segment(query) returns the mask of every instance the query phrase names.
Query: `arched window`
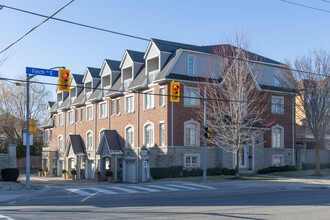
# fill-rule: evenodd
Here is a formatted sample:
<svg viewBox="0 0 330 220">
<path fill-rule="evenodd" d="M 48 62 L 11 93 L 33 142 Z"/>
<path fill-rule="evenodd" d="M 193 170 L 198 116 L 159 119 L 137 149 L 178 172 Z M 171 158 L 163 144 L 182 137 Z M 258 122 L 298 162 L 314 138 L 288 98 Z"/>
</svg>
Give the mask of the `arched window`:
<svg viewBox="0 0 330 220">
<path fill-rule="evenodd" d="M 144 142 L 145 146 L 149 147 L 154 145 L 154 128 L 153 124 L 147 124 L 146 126 L 145 124 L 144 131 Z"/>
<path fill-rule="evenodd" d="M 129 126 L 131 127 L 127 127 L 125 133 L 126 140 L 125 147 L 130 148 L 132 148 L 134 145 L 134 141 L 133 136 L 134 134 L 133 127 Z"/>
<path fill-rule="evenodd" d="M 60 136 L 58 138 L 58 148 L 60 152 L 63 152 L 63 138 L 64 137 Z"/>
<path fill-rule="evenodd" d="M 199 125 L 197 122 L 190 120 L 192 121 L 185 122 L 184 125 L 184 130 L 185 128 L 184 135 L 184 145 L 187 146 L 199 146 Z"/>
<path fill-rule="evenodd" d="M 99 143 L 101 141 L 102 137 L 104 134 L 104 129 L 101 129 L 99 132 Z"/>
<path fill-rule="evenodd" d="M 272 148 L 283 148 L 284 146 L 284 128 L 278 125 L 273 127 L 272 128 Z"/>
<path fill-rule="evenodd" d="M 87 135 L 87 150 L 92 150 L 93 148 L 93 139 L 92 132 L 88 132 Z"/>
</svg>

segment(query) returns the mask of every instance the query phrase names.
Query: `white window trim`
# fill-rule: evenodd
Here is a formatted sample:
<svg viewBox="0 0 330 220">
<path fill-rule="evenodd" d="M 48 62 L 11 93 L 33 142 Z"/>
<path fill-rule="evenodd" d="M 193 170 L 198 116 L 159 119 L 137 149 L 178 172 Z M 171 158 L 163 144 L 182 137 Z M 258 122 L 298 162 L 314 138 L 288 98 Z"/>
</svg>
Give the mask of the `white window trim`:
<svg viewBox="0 0 330 220">
<path fill-rule="evenodd" d="M 63 126 L 64 122 L 63 115 L 63 113 L 60 113 L 58 117 L 59 122 L 59 126 Z M 60 121 L 60 115 L 62 119 L 60 124 Z"/>
<path fill-rule="evenodd" d="M 183 157 L 184 161 L 184 167 L 187 168 L 196 168 L 200 167 L 200 154 L 184 154 L 184 159 Z M 196 157 L 196 166 L 187 166 L 186 162 L 186 158 L 188 157 Z"/>
<path fill-rule="evenodd" d="M 271 148 L 275 149 L 279 149 L 284 148 L 284 128 L 278 124 L 277 125 L 272 127 L 271 130 Z M 277 128 L 280 128 L 281 130 L 281 144 L 280 148 L 274 148 L 273 145 L 274 140 L 273 139 L 273 130 Z"/>
<path fill-rule="evenodd" d="M 120 98 L 117 98 L 116 101 L 115 106 L 116 104 L 116 110 L 115 114 L 118 116 L 122 115 L 121 114 L 122 109 L 121 108 L 121 102 Z M 118 99 L 119 101 L 119 113 L 118 110 Z"/>
<path fill-rule="evenodd" d="M 68 111 L 68 115 L 67 113 L 68 117 L 68 124 L 72 124 L 74 123 L 73 110 Z M 71 112 L 72 114 L 72 122 L 70 123 L 70 117 L 69 116 Z"/>
<path fill-rule="evenodd" d="M 59 135 L 58 138 L 58 145 L 57 143 L 58 147 L 58 151 L 60 152 L 64 152 L 64 144 L 63 135 Z M 61 137 L 62 139 L 62 151 L 60 148 L 59 142 L 61 141 L 59 141 Z"/>
<path fill-rule="evenodd" d="M 93 149 L 94 145 L 93 147 L 93 140 L 94 142 L 93 137 L 94 139 L 93 134 L 94 133 L 90 130 L 89 129 L 86 133 L 86 150 L 89 151 L 93 150 L 94 148 Z M 92 137 L 92 144 L 91 149 L 88 149 L 88 134 L 91 133 Z"/>
<path fill-rule="evenodd" d="M 102 119 L 107 118 L 107 102 L 105 101 L 101 102 L 99 104 L 99 119 Z M 105 106 L 105 115 L 106 116 L 102 117 L 101 112 L 101 105 L 104 104 Z"/>
<path fill-rule="evenodd" d="M 284 114 L 285 110 L 284 105 L 285 107 L 284 103 L 285 105 L 284 101 L 285 101 L 283 96 L 272 96 L 271 105 L 272 105 L 271 108 L 271 113 L 274 114 Z M 273 99 L 281 99 L 283 104 L 282 103 L 283 107 L 282 105 L 283 109 L 283 112 L 274 112 L 273 109 L 273 102 L 274 104 Z"/>
<path fill-rule="evenodd" d="M 155 133 L 155 130 L 154 123 L 153 123 L 149 121 L 147 122 L 143 125 L 143 145 L 146 147 L 153 147 L 154 145 L 155 138 L 154 140 Z M 145 127 L 149 125 L 152 125 L 153 131 L 153 143 L 152 141 L 151 146 L 146 146 L 145 133 Z"/>
<path fill-rule="evenodd" d="M 160 93 L 159 99 L 159 105 L 160 107 L 164 107 L 166 104 L 166 91 L 165 86 L 161 86 L 159 89 L 159 95 Z M 162 97 L 164 101 L 163 104 L 164 105 L 160 105 L 160 103 L 161 97 Z M 164 92 L 164 96 L 161 95 L 160 92 L 160 91 L 162 88 Z"/>
<path fill-rule="evenodd" d="M 191 120 L 184 122 L 184 146 L 195 146 L 195 145 L 187 145 L 186 140 L 186 125 L 192 123 L 197 125 L 196 137 L 196 146 L 201 146 L 200 145 L 200 124 L 197 122 L 191 119 Z"/>
<path fill-rule="evenodd" d="M 45 130 L 45 141 L 44 139 L 45 143 L 47 143 L 49 142 L 49 134 L 50 130 L 46 129 L 48 130 Z"/>
<path fill-rule="evenodd" d="M 83 107 L 81 108 L 80 109 L 80 122 L 84 122 L 84 115 L 86 110 L 87 109 Z M 81 109 L 83 112 L 83 117 L 81 117 Z"/>
<path fill-rule="evenodd" d="M 282 159 L 281 158 L 282 164 L 279 166 L 284 166 L 285 162 L 284 164 L 284 155 L 272 155 L 272 161 L 271 162 L 272 166 L 276 166 L 278 165 L 274 165 L 273 162 L 274 157 L 281 157 Z"/>
<path fill-rule="evenodd" d="M 154 109 L 155 107 L 154 96 L 155 98 L 154 93 L 154 89 L 149 89 L 151 90 L 144 91 L 143 94 L 143 109 L 145 110 Z M 145 98 L 147 93 L 152 93 L 153 103 L 152 107 L 148 108 L 145 108 L 146 103 L 144 102 L 146 102 L 146 98 Z"/>
<path fill-rule="evenodd" d="M 99 144 L 101 141 L 102 136 L 101 138 L 101 132 L 105 130 L 105 128 L 103 128 L 99 130 Z"/>
<path fill-rule="evenodd" d="M 90 105 L 86 106 L 86 121 L 92 121 L 93 119 L 93 105 Z M 92 111 L 91 112 L 91 119 L 88 119 L 88 108 L 91 107 Z"/>
<path fill-rule="evenodd" d="M 126 126 L 124 131 L 125 135 L 125 148 L 129 148 L 127 146 L 127 141 L 126 143 L 127 138 L 126 134 L 128 133 L 126 132 L 128 128 L 132 128 L 133 132 L 133 140 L 132 147 L 130 148 L 134 148 L 135 144 L 134 146 L 134 126 L 133 126 L 130 124 Z"/>
<path fill-rule="evenodd" d="M 193 91 L 192 93 L 193 93 L 197 96 L 198 96 L 197 94 L 199 94 L 200 96 L 200 89 L 196 87 L 194 87 L 184 86 L 184 96 L 186 96 L 187 90 L 192 90 L 190 91 L 196 90 L 197 93 L 196 95 Z M 200 100 L 198 99 L 194 99 L 195 101 L 197 100 L 198 104 L 196 105 L 187 104 L 185 100 L 187 99 L 187 100 L 191 98 L 184 98 L 184 107 L 200 107 Z"/>
<path fill-rule="evenodd" d="M 166 137 L 165 132 L 166 131 L 165 126 L 165 122 L 164 121 L 160 121 L 159 128 L 159 145 L 161 146 L 165 146 L 165 143 L 166 138 L 165 137 Z M 160 131 L 162 123 L 164 125 L 164 142 L 162 145 L 161 142 L 161 132 Z"/>
<path fill-rule="evenodd" d="M 110 99 L 110 105 L 111 107 L 110 114 L 112 117 L 116 115 L 116 100 L 112 99 L 111 101 Z M 111 104 L 114 103 L 114 105 Z"/>
<path fill-rule="evenodd" d="M 125 113 L 127 114 L 134 113 L 134 109 L 135 111 L 134 107 L 134 103 L 135 105 L 134 100 L 134 94 L 129 95 L 125 96 Z M 128 112 L 127 109 L 127 104 L 126 106 L 127 102 L 127 99 L 130 98 L 131 96 L 133 100 L 132 103 L 132 110 Z"/>
<path fill-rule="evenodd" d="M 190 75 L 195 75 L 195 71 L 196 61 L 196 56 L 190 55 L 188 55 L 187 60 L 187 74 Z M 193 74 L 189 73 L 189 58 L 193 58 L 193 73 L 191 73 Z"/>
</svg>

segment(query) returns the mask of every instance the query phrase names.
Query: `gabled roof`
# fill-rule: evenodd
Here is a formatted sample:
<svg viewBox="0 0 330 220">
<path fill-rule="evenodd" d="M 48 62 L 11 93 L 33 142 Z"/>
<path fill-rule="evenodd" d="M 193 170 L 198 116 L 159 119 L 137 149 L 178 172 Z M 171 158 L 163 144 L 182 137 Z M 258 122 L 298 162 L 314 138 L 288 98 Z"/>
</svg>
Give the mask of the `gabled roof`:
<svg viewBox="0 0 330 220">
<path fill-rule="evenodd" d="M 80 106 L 85 104 L 85 95 L 84 90 L 81 90 L 79 94 L 72 104 L 74 106 Z"/>
<path fill-rule="evenodd" d="M 165 52 L 173 52 L 177 50 L 178 49 L 184 49 L 195 50 L 201 47 L 199 47 L 199 46 L 187 44 L 175 42 L 162 40 L 153 38 L 150 40 L 153 41 L 159 50 Z"/>
<path fill-rule="evenodd" d="M 111 87 L 109 91 L 107 91 L 105 95 L 108 96 L 112 96 L 121 95 L 122 93 L 122 87 L 121 80 L 120 76 L 119 76 Z"/>
<path fill-rule="evenodd" d="M 44 128 L 53 127 L 54 123 L 53 125 L 53 119 L 51 118 L 46 118 L 42 123 L 40 126 L 42 128 Z"/>
<path fill-rule="evenodd" d="M 100 144 L 98 148 L 98 150 L 96 154 L 99 155 L 102 153 L 103 147 L 107 147 L 107 149 L 110 154 L 117 153 L 122 154 L 123 152 L 121 144 L 119 138 L 119 136 L 116 130 L 104 130 L 104 133 L 101 139 Z"/>
<path fill-rule="evenodd" d="M 102 95 L 103 95 L 101 86 L 101 82 L 100 81 L 97 87 L 96 87 L 90 96 L 89 95 L 88 101 L 91 101 L 102 100 Z"/>
<path fill-rule="evenodd" d="M 120 61 L 110 60 L 109 59 L 105 59 L 105 61 L 112 71 L 121 71 L 119 67 L 120 63 Z"/>
<path fill-rule="evenodd" d="M 52 107 L 53 106 L 55 102 L 48 101 L 48 105 L 51 109 Z"/>
<path fill-rule="evenodd" d="M 69 147 L 71 143 L 71 146 L 75 155 L 79 155 L 77 154 L 83 155 L 87 154 L 85 153 L 84 144 L 82 139 L 80 135 L 69 135 L 68 139 L 68 143 L 67 145 L 65 154 L 68 155 L 69 151 Z"/>
<path fill-rule="evenodd" d="M 101 68 L 88 67 L 87 68 L 88 72 L 89 71 L 93 78 L 101 78 L 99 77 L 100 69 Z"/>
<path fill-rule="evenodd" d="M 57 102 L 58 101 L 54 102 L 54 103 L 51 108 L 50 111 L 51 112 L 56 112 L 57 110 L 57 104 L 58 106 Z"/>
<path fill-rule="evenodd" d="M 134 62 L 144 63 L 144 58 L 143 60 L 144 54 L 144 52 L 135 51 L 131 50 L 126 50 L 126 51 L 129 55 L 133 61 Z"/>
<path fill-rule="evenodd" d="M 58 109 L 70 109 L 70 98 L 68 95 L 64 101 L 63 101 L 61 105 Z"/>
<path fill-rule="evenodd" d="M 74 79 L 77 85 L 78 84 L 83 84 L 83 81 L 82 83 L 84 76 L 85 75 L 77 74 L 72 74 L 72 76 Z"/>
<path fill-rule="evenodd" d="M 132 89 L 143 88 L 147 88 L 147 78 L 145 72 L 145 65 L 143 65 L 140 70 L 138 74 L 135 77 L 131 83 L 128 87 L 127 89 Z"/>
</svg>

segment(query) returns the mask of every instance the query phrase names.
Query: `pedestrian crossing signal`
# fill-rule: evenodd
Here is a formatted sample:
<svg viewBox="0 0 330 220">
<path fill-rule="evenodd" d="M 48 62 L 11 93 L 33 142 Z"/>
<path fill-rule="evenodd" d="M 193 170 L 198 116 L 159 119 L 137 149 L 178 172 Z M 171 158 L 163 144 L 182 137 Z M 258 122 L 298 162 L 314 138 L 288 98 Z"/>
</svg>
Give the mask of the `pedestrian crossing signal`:
<svg viewBox="0 0 330 220">
<path fill-rule="evenodd" d="M 171 87 L 170 90 L 170 101 L 173 102 L 179 102 L 180 100 L 180 83 L 176 82 L 171 82 L 170 87 Z"/>
<path fill-rule="evenodd" d="M 205 127 L 204 134 L 205 137 L 209 139 L 211 138 L 211 127 Z"/>
</svg>

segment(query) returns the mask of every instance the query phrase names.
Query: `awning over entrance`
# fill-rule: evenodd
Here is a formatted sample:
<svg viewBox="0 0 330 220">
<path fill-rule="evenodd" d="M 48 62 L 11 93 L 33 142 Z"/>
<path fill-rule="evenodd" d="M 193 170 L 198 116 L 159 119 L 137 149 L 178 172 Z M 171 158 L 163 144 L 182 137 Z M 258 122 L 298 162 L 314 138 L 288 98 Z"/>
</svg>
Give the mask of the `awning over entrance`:
<svg viewBox="0 0 330 220">
<path fill-rule="evenodd" d="M 122 147 L 120 143 L 119 136 L 116 130 L 104 130 L 97 153 L 95 154 L 100 155 L 101 155 L 101 157 L 114 155 L 115 154 L 123 154 L 123 152 Z"/>
<path fill-rule="evenodd" d="M 82 155 L 86 155 L 84 148 L 83 140 L 82 139 L 80 135 L 69 135 L 65 152 L 65 156 L 67 157 L 72 156 Z"/>
</svg>

